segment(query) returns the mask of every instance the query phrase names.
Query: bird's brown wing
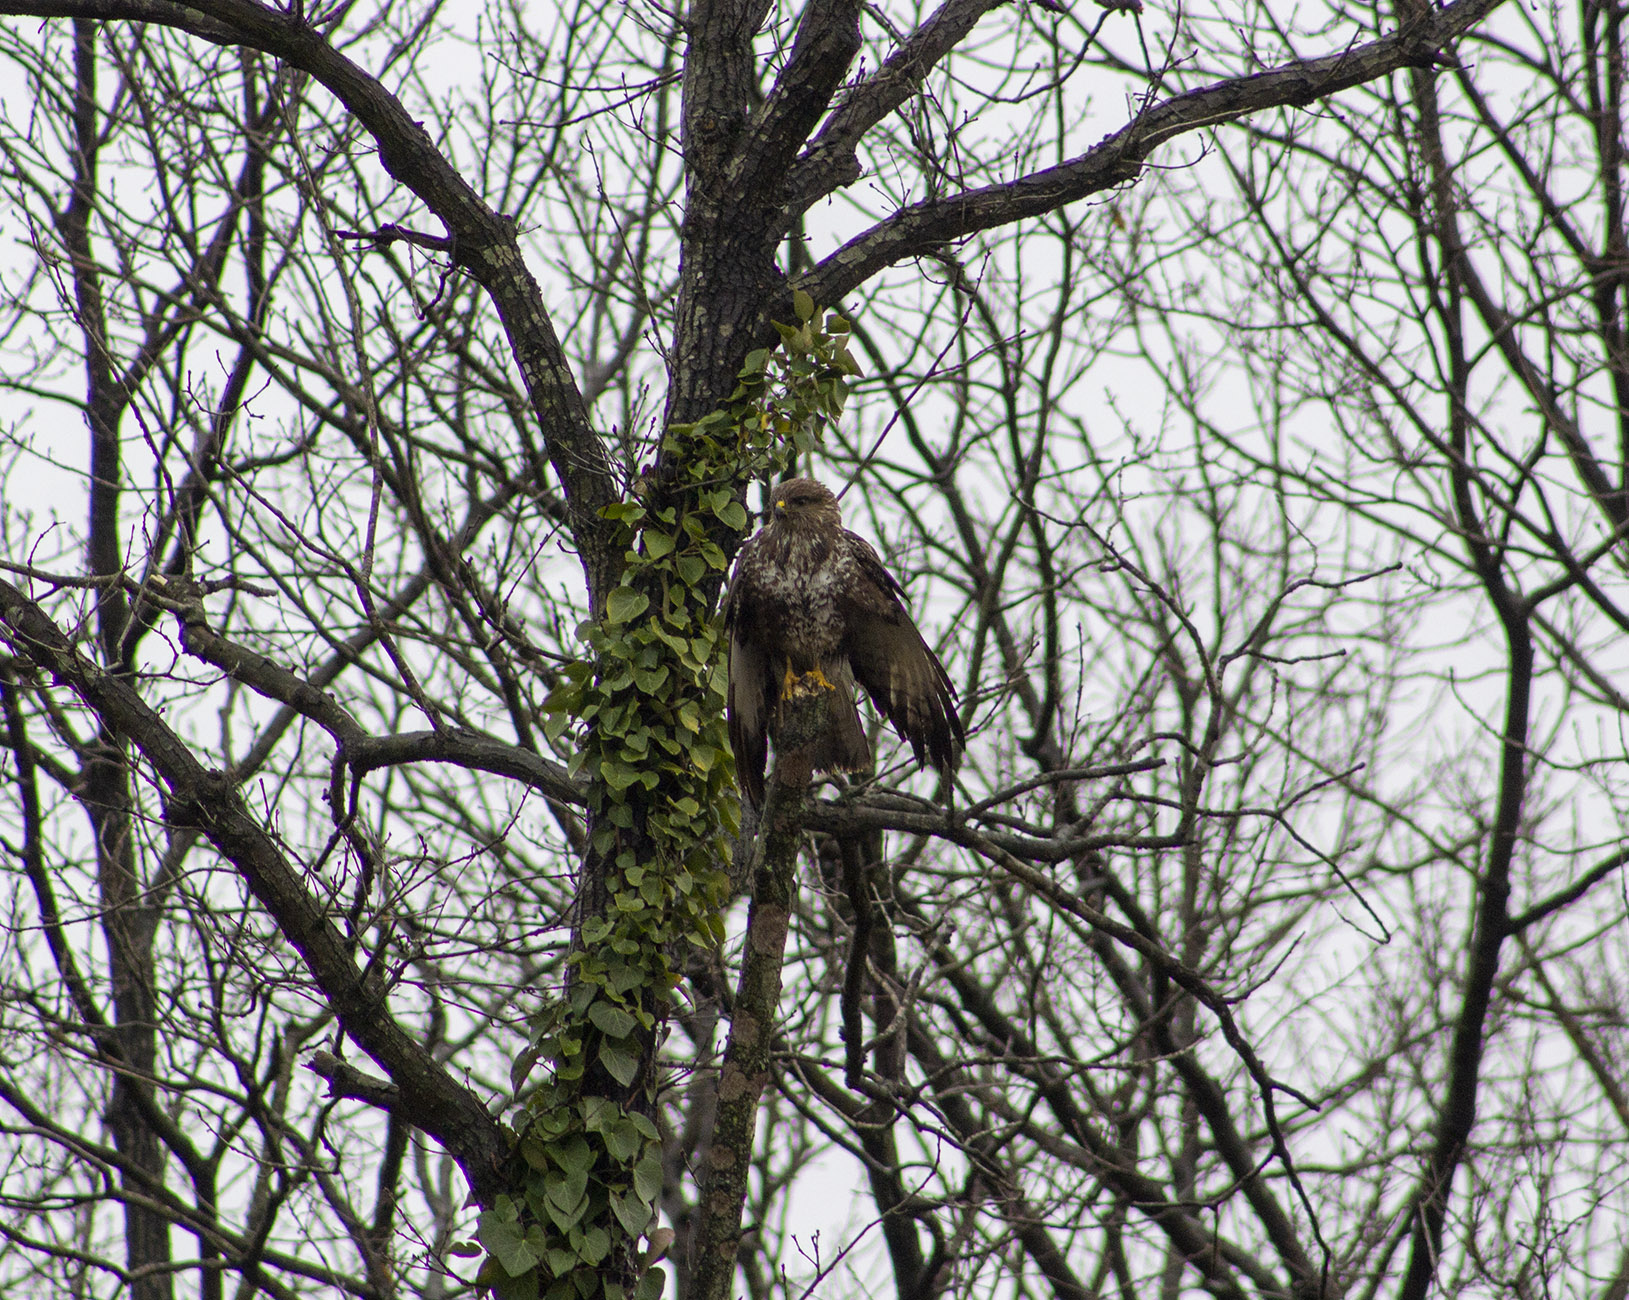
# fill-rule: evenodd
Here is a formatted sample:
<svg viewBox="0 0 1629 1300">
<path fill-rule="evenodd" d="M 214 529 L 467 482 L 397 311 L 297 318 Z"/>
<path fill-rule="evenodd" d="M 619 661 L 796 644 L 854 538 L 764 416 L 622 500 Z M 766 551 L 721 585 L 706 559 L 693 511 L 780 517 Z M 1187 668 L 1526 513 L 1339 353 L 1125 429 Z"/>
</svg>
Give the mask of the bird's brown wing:
<svg viewBox="0 0 1629 1300">
<path fill-rule="evenodd" d="M 742 569 L 738 568 L 725 605 L 725 624 L 729 634 L 727 717 L 729 737 L 736 764 L 737 779 L 752 808 L 762 807 L 767 760 L 769 711 L 772 706 L 771 668 L 765 653 L 746 633 L 747 618 L 742 609 Z"/>
<path fill-rule="evenodd" d="M 846 530 L 841 537 L 858 578 L 845 589 L 845 650 L 856 680 L 864 686 L 876 706 L 910 745 L 918 764 L 928 760 L 945 775 L 954 771 L 965 745 L 965 732 L 955 705 L 955 691 L 943 666 L 918 631 L 904 603 L 902 589 L 867 542 Z"/>
</svg>

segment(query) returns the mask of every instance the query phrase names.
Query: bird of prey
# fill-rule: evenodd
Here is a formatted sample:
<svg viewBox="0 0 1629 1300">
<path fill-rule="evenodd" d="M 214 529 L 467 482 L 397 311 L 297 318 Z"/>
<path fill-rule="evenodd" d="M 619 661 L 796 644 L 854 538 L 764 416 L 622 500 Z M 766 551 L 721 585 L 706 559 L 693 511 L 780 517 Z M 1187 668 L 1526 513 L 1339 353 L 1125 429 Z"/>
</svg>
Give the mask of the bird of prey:
<svg viewBox="0 0 1629 1300">
<path fill-rule="evenodd" d="M 741 787 L 752 807 L 762 806 L 769 734 L 777 729 L 779 705 L 799 690 L 828 689 L 828 723 L 808 752 L 812 771 L 855 771 L 869 768 L 872 754 L 856 707 L 856 681 L 911 748 L 919 765 L 926 758 L 945 776 L 954 771 L 965 745 L 965 732 L 955 706 L 955 692 L 945 670 L 912 621 L 901 588 L 866 541 L 843 528 L 837 500 L 825 486 L 805 477 L 781 482 L 772 493 L 766 523 L 739 553 L 724 613 L 729 634 L 728 727 Z"/>
</svg>

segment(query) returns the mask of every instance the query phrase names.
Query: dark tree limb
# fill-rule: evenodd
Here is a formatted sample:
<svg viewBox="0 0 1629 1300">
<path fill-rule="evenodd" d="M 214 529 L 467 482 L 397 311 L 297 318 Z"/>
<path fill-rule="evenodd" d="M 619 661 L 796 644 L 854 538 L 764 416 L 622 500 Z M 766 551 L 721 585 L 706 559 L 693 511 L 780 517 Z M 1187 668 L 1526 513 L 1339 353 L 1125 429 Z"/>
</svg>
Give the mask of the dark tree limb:
<svg viewBox="0 0 1629 1300">
<path fill-rule="evenodd" d="M 1134 120 L 1076 158 L 1017 179 L 910 205 L 861 233 L 793 282 L 820 303 L 838 302 L 883 269 L 975 233 L 1041 215 L 1135 178 L 1156 147 L 1178 136 L 1274 108 L 1304 105 L 1404 69 L 1436 63 L 1438 53 L 1496 9 L 1501 0 L 1458 0 L 1378 39 L 1317 58 L 1302 60 L 1186 92 L 1146 108 Z"/>
<path fill-rule="evenodd" d="M 859 178 L 861 171 L 855 152 L 865 133 L 919 91 L 928 73 L 943 60 L 986 14 L 1008 0 L 947 0 L 892 52 L 877 71 L 847 92 L 784 182 L 788 209 L 794 213 L 806 212 L 815 202 Z"/>
<path fill-rule="evenodd" d="M 377 1108 L 394 1114 L 402 1105 L 401 1090 L 389 1081 L 367 1074 L 327 1051 L 317 1051 L 307 1064 L 307 1068 L 329 1083 L 329 1096 L 358 1100 Z"/>
<path fill-rule="evenodd" d="M 255 48 L 300 69 L 335 95 L 373 138 L 384 170 L 415 193 L 445 225 L 458 262 L 487 290 L 502 320 L 513 356 L 521 372 L 555 472 L 564 489 L 573 538 L 579 548 L 595 609 L 613 585 L 622 560 L 613 525 L 598 512 L 620 497 L 617 480 L 556 335 L 538 285 L 524 263 L 513 221 L 490 208 L 439 150 L 423 127 L 383 84 L 336 50 L 302 15 L 253 0 L 212 0 L 207 8 L 162 0 L 0 0 L 0 14 L 161 24 L 220 45 Z"/>
<path fill-rule="evenodd" d="M 1443 143 L 1435 88 L 1428 77 L 1416 73 L 1413 88 L 1422 150 L 1429 170 L 1435 218 L 1431 234 L 1443 257 L 1443 281 L 1433 301 L 1449 358 L 1447 403 L 1451 450 L 1450 483 L 1458 531 L 1476 575 L 1501 626 L 1507 644 L 1507 696 L 1501 732 L 1499 780 L 1492 821 L 1478 879 L 1474 922 L 1467 940 L 1467 960 L 1459 1011 L 1453 1023 L 1445 1091 L 1438 1111 L 1434 1144 L 1408 1205 L 1412 1232 L 1409 1258 L 1398 1300 L 1424 1300 L 1434 1286 L 1453 1180 L 1464 1159 L 1477 1114 L 1481 1066 L 1504 942 L 1511 934 L 1510 907 L 1512 875 L 1523 830 L 1531 704 L 1535 660 L 1530 607 L 1513 586 L 1503 547 L 1491 537 L 1482 517 L 1471 467 L 1471 421 L 1467 399 L 1471 372 L 1470 349 L 1463 326 L 1464 300 L 1477 301 L 1474 277 L 1458 224 L 1456 185 Z M 1594 488 L 1580 466 L 1586 487 Z"/>
<path fill-rule="evenodd" d="M 167 787 L 167 820 L 177 826 L 197 829 L 238 872 L 298 953 L 347 1033 L 385 1072 L 402 1093 L 402 1114 L 439 1141 L 456 1159 L 476 1199 L 483 1202 L 499 1189 L 499 1167 L 508 1150 L 508 1140 L 477 1097 L 451 1077 L 389 1014 L 383 990 L 357 969 L 341 933 L 274 838 L 248 810 L 238 792 L 222 774 L 206 769 L 162 718 L 141 699 L 133 684 L 90 663 L 38 607 L 11 585 L 0 580 L 0 634 L 15 653 L 39 664 L 78 696 L 107 729 L 137 747 Z"/>
<path fill-rule="evenodd" d="M 810 0 L 803 11 L 790 55 L 729 172 L 729 190 L 743 196 L 766 189 L 778 191 L 795 154 L 824 113 L 860 47 L 858 0 Z"/>
<path fill-rule="evenodd" d="M 690 1250 L 691 1287 L 688 1300 L 729 1300 L 739 1247 L 742 1215 L 755 1140 L 757 1113 L 769 1075 L 772 1046 L 776 1035 L 785 948 L 796 886 L 796 863 L 803 836 L 802 813 L 811 770 L 797 743 L 818 737 L 825 722 L 827 703 L 819 693 L 783 704 L 777 742 L 786 749 L 777 758 L 760 824 L 742 969 L 731 1012 L 730 1027 L 718 1084 L 712 1132 L 702 1165 L 695 1231 Z"/>
</svg>

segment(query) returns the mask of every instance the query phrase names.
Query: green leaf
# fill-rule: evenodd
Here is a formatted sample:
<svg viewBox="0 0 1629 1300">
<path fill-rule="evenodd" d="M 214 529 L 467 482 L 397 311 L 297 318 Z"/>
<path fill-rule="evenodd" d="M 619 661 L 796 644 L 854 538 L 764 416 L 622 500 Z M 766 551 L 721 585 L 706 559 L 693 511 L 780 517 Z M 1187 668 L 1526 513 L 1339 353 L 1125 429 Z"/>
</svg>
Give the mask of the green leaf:
<svg viewBox="0 0 1629 1300">
<path fill-rule="evenodd" d="M 647 1116 L 639 1113 L 630 1113 L 626 1119 L 632 1124 L 646 1140 L 654 1142 L 659 1138 L 658 1130 L 654 1122 Z"/>
<path fill-rule="evenodd" d="M 536 1269 L 539 1259 L 527 1243 L 520 1227 L 513 1219 L 505 1220 L 496 1210 L 483 1213 L 478 1222 L 478 1237 L 482 1244 L 512 1278 Z"/>
<path fill-rule="evenodd" d="M 608 1038 L 601 1041 L 599 1056 L 600 1061 L 617 1082 L 625 1087 L 630 1086 L 638 1072 L 639 1060 L 635 1052 L 622 1045 L 619 1041 Z"/>
<path fill-rule="evenodd" d="M 654 670 L 634 669 L 632 674 L 634 683 L 643 694 L 654 695 L 666 681 L 670 674 L 669 669 L 665 666 Z"/>
<path fill-rule="evenodd" d="M 635 1300 L 660 1300 L 665 1286 L 665 1270 L 654 1266 L 640 1278 L 636 1291 Z"/>
<path fill-rule="evenodd" d="M 539 1277 L 537 1272 L 529 1270 L 519 1277 L 506 1277 L 501 1275 L 495 1278 L 492 1284 L 499 1300 L 537 1300 L 539 1293 Z"/>
<path fill-rule="evenodd" d="M 708 571 L 708 566 L 705 560 L 698 556 L 690 554 L 680 555 L 676 563 L 680 577 L 685 584 L 692 587 L 698 584 Z"/>
<path fill-rule="evenodd" d="M 593 1024 L 612 1039 L 622 1039 L 631 1034 L 636 1026 L 633 1017 L 626 1012 L 604 1001 L 596 1001 L 588 1008 L 588 1017 Z"/>
<path fill-rule="evenodd" d="M 643 1145 L 643 1140 L 634 1125 L 626 1119 L 614 1125 L 607 1127 L 603 1136 L 608 1150 L 614 1159 L 620 1162 L 626 1162 L 638 1154 Z"/>
<path fill-rule="evenodd" d="M 482 1255 L 482 1248 L 478 1243 L 470 1241 L 453 1242 L 447 1249 L 448 1254 L 461 1258 L 473 1258 Z"/>
<path fill-rule="evenodd" d="M 654 560 L 667 556 L 674 548 L 674 540 L 670 535 L 663 532 L 647 530 L 642 539 L 646 555 Z"/>
<path fill-rule="evenodd" d="M 613 624 L 625 623 L 643 613 L 649 606 L 649 598 L 643 593 L 625 586 L 619 586 L 610 593 L 607 599 L 606 613 L 607 621 Z"/>
<path fill-rule="evenodd" d="M 579 1250 L 580 1257 L 588 1264 L 592 1266 L 598 1265 L 609 1252 L 611 1243 L 609 1233 L 603 1228 L 595 1227 L 587 1230 L 583 1235 L 583 1242 Z"/>
<path fill-rule="evenodd" d="M 556 1247 L 550 1249 L 547 1253 L 547 1263 L 552 1274 L 557 1278 L 566 1277 L 575 1269 L 579 1261 L 577 1253 Z"/>
<path fill-rule="evenodd" d="M 519 1093 L 542 1055 L 536 1047 L 529 1047 L 518 1054 L 511 1066 L 510 1072 L 512 1092 Z"/>
<path fill-rule="evenodd" d="M 621 792 L 641 780 L 641 773 L 635 769 L 611 760 L 606 760 L 601 765 L 598 774 L 607 786 L 614 791 Z"/>
<path fill-rule="evenodd" d="M 815 311 L 815 307 L 812 297 L 805 291 L 801 289 L 795 289 L 793 295 L 794 310 L 799 320 L 805 322 L 811 320 Z"/>
<path fill-rule="evenodd" d="M 589 1207 L 589 1202 L 586 1196 L 571 1204 L 562 1204 L 554 1199 L 550 1194 L 543 1207 L 549 1219 L 563 1232 L 568 1231 L 579 1223 Z"/>
<path fill-rule="evenodd" d="M 556 1162 L 564 1169 L 573 1174 L 581 1174 L 585 1178 L 595 1162 L 595 1153 L 586 1140 L 579 1134 L 573 1134 L 569 1139 L 554 1146 L 551 1150 Z"/>
<path fill-rule="evenodd" d="M 660 1153 L 652 1147 L 633 1169 L 633 1176 L 635 1191 L 643 1201 L 653 1206 L 662 1192 L 663 1174 Z"/>
<path fill-rule="evenodd" d="M 651 1222 L 652 1212 L 650 1205 L 642 1202 L 636 1197 L 623 1195 L 612 1190 L 609 1194 L 610 1206 L 619 1223 L 630 1237 L 636 1237 L 643 1233 Z"/>
</svg>

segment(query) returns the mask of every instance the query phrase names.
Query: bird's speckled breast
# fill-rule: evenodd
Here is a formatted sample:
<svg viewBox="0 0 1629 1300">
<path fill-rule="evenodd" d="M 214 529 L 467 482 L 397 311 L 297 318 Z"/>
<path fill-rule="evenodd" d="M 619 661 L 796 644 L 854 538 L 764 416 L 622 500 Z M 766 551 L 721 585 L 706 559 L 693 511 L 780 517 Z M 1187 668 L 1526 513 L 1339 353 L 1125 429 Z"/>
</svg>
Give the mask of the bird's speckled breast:
<svg viewBox="0 0 1629 1300">
<path fill-rule="evenodd" d="M 841 604 L 842 592 L 856 579 L 841 551 L 833 557 L 825 538 L 787 529 L 783 535 L 764 534 L 754 541 L 773 554 L 776 564 L 759 567 L 749 602 L 742 614 L 755 625 L 741 629 L 755 640 L 772 640 L 795 659 L 794 668 L 804 671 L 835 655 L 844 638 L 845 622 Z"/>
</svg>

